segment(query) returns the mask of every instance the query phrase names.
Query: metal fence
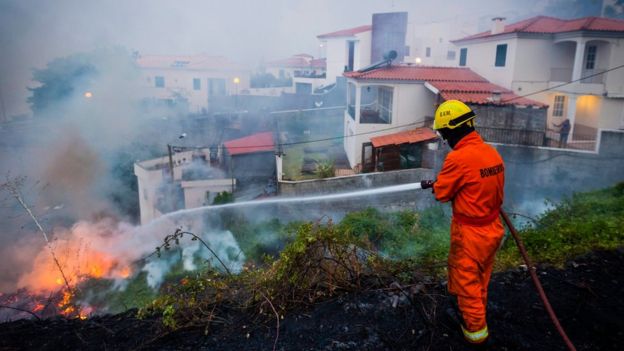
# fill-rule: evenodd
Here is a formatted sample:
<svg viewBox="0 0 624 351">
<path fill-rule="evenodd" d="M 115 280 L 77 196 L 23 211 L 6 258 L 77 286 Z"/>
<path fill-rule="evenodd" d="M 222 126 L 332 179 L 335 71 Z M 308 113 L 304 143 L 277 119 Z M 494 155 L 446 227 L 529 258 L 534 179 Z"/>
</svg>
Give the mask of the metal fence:
<svg viewBox="0 0 624 351">
<path fill-rule="evenodd" d="M 574 135 L 569 135 L 566 140 L 562 140 L 562 135 L 558 131 L 552 130 L 538 131 L 522 129 L 497 128 L 493 127 L 479 127 L 477 129 L 479 133 L 485 141 L 489 142 L 514 145 L 540 146 L 579 150 L 595 150 L 596 146 L 596 133 L 579 133 L 575 132 Z"/>
<path fill-rule="evenodd" d="M 545 131 L 537 131 L 522 129 L 496 128 L 497 127 L 484 127 L 478 126 L 477 129 L 479 133 L 485 141 L 497 143 L 521 145 L 540 146 L 545 146 Z"/>
</svg>

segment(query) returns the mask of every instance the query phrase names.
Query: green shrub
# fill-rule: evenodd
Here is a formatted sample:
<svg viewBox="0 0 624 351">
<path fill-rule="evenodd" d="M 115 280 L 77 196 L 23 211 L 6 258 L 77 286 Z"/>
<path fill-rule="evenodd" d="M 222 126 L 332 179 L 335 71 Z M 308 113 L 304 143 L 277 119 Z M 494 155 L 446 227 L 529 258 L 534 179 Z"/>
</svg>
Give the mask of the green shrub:
<svg viewBox="0 0 624 351">
<path fill-rule="evenodd" d="M 577 193 L 565 199 L 539 217 L 534 225 L 522 230 L 521 235 L 529 254 L 534 261 L 562 265 L 566 260 L 595 249 L 614 249 L 620 247 L 624 244 L 624 194 L 622 190 L 624 186 L 620 183 L 614 187 L 587 193 Z M 508 239 L 499 255 L 500 263 L 499 267 L 504 268 L 522 263 L 513 239 Z"/>
<path fill-rule="evenodd" d="M 315 173 L 318 178 L 327 178 L 334 177 L 335 171 L 335 169 L 334 162 L 330 160 L 325 160 L 317 162 Z"/>
</svg>

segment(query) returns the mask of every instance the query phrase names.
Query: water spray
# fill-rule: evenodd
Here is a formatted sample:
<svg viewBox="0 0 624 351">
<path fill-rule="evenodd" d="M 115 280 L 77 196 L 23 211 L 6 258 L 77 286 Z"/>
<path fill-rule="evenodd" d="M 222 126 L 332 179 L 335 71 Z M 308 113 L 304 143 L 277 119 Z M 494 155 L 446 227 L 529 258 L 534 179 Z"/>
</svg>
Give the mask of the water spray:
<svg viewBox="0 0 624 351">
<path fill-rule="evenodd" d="M 173 217 L 184 215 L 190 215 L 208 210 L 213 210 L 237 207 L 248 207 L 272 204 L 296 203 L 322 201 L 327 201 L 350 198 L 377 195 L 387 193 L 398 192 L 422 189 L 421 182 L 396 185 L 341 193 L 309 196 L 297 197 L 288 197 L 271 199 L 247 201 L 216 205 L 206 206 L 181 210 L 169 213 L 155 219 L 148 225 L 154 225 L 166 219 Z"/>
</svg>

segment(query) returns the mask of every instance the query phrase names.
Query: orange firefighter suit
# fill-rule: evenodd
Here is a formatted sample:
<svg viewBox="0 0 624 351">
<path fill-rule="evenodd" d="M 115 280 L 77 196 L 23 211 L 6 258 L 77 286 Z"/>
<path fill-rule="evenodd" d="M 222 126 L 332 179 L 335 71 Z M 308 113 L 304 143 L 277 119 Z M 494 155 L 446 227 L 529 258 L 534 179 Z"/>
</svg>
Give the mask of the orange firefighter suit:
<svg viewBox="0 0 624 351">
<path fill-rule="evenodd" d="M 464 322 L 464 336 L 470 341 L 477 343 L 486 339 L 488 335 L 486 319 L 487 291 L 495 255 L 505 232 L 499 214 L 503 200 L 504 167 L 502 158 L 494 148 L 484 143 L 478 133 L 473 131 L 461 139 L 447 156 L 433 188 L 436 199 L 442 202 L 452 201 L 453 217 L 451 225 L 451 242 L 448 260 L 448 292 L 457 296 L 457 300 Z"/>
</svg>

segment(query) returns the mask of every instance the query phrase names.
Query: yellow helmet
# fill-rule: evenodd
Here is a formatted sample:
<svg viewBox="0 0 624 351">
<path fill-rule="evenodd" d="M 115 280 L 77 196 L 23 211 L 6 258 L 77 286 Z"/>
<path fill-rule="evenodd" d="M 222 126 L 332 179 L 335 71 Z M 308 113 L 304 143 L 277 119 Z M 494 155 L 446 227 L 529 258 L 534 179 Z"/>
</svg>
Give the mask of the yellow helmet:
<svg viewBox="0 0 624 351">
<path fill-rule="evenodd" d="M 475 114 L 467 105 L 460 101 L 456 100 L 449 100 L 442 103 L 437 109 L 435 113 L 433 128 L 435 130 L 444 129 L 442 128 L 454 129 L 465 123 L 469 123 L 469 125 L 474 126 L 474 122 Z"/>
</svg>

